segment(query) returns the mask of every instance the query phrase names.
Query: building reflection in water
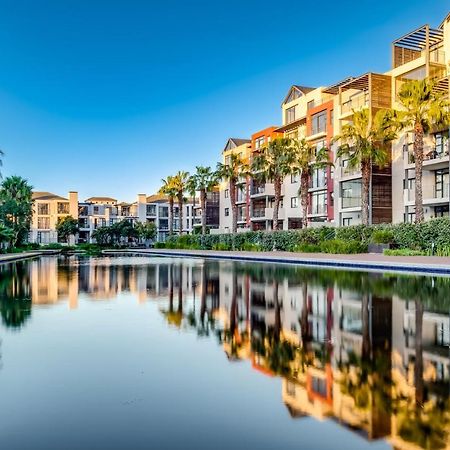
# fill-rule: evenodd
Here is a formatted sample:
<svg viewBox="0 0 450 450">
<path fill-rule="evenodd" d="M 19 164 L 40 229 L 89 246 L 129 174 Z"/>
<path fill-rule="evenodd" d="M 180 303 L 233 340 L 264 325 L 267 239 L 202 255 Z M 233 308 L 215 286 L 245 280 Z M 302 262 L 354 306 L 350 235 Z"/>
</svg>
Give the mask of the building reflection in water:
<svg viewBox="0 0 450 450">
<path fill-rule="evenodd" d="M 449 344 L 450 279 L 339 271 L 213 261 L 136 258 L 46 258 L 0 266 L 0 306 L 3 325 L 20 328 L 31 315 L 33 306 L 66 302 L 71 309 L 77 308 L 81 297 L 91 300 L 111 300 L 124 291 L 136 296 L 138 302 L 156 301 L 169 325 L 195 331 L 200 336 L 216 336 L 230 362 L 248 361 L 253 369 L 264 375 L 281 377 L 281 398 L 293 418 L 311 416 L 319 420 L 330 419 L 370 440 L 385 438 L 397 449 L 434 448 L 450 448 L 450 373 Z"/>
</svg>

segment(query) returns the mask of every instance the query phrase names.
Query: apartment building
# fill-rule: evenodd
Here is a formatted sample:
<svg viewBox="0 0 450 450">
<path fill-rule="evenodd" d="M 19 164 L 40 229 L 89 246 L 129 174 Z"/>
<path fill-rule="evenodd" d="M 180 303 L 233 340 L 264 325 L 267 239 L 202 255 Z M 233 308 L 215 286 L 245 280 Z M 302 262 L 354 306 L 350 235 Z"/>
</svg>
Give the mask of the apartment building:
<svg viewBox="0 0 450 450">
<path fill-rule="evenodd" d="M 112 225 L 123 220 L 133 223 L 140 222 L 153 222 L 157 226 L 157 241 L 165 241 L 169 233 L 169 203 L 168 198 L 160 195 L 153 195 L 139 194 L 135 203 L 121 202 L 114 198 L 108 197 L 91 197 L 79 203 L 77 192 L 70 192 L 67 198 L 47 192 L 33 192 L 34 205 L 32 221 L 29 237 L 29 242 L 43 244 L 58 243 L 58 234 L 56 230 L 56 225 L 59 219 L 68 215 L 78 220 L 79 230 L 78 235 L 71 237 L 71 243 L 88 243 L 93 242 L 92 233 L 98 228 Z M 195 201 L 191 199 L 183 205 L 183 233 L 187 234 L 193 231 L 195 215 Z M 218 221 L 218 192 L 210 203 L 211 216 L 206 218 L 212 228 Z M 175 233 L 179 233 L 178 204 L 174 208 L 173 224 Z M 214 205 L 213 200 L 215 200 L 216 209 L 214 212 Z"/>
<path fill-rule="evenodd" d="M 56 225 L 59 219 L 70 215 L 76 219 L 78 215 L 78 194 L 70 191 L 67 198 L 48 192 L 38 192 L 33 192 L 32 196 L 34 204 L 33 213 L 29 238 L 30 242 L 42 244 L 47 244 L 57 242 L 57 238 Z"/>
<path fill-rule="evenodd" d="M 332 164 L 327 169 L 316 169 L 310 181 L 309 194 L 308 222 L 313 226 L 327 223 L 338 226 L 361 224 L 361 171 L 357 168 L 349 168 L 349 161 L 344 158 L 335 159 L 337 145 L 332 139 L 341 133 L 343 126 L 352 122 L 354 112 L 367 108 L 371 120 L 379 110 L 392 107 L 401 108 L 396 98 L 400 88 L 406 80 L 430 78 L 437 82 L 435 89 L 450 97 L 450 13 L 436 29 L 425 25 L 395 40 L 392 45 L 392 68 L 384 73 L 369 72 L 359 75 L 352 75 L 329 86 L 315 88 L 298 85 L 291 86 L 281 105 L 282 117 L 282 126 L 269 128 L 253 135 L 250 141 L 250 153 L 257 152 L 259 147 L 275 136 L 283 136 L 295 139 L 305 139 L 318 149 L 328 147 Z M 403 132 L 393 144 L 388 164 L 381 168 L 373 164 L 369 197 L 369 218 L 372 223 L 409 222 L 414 221 L 414 182 L 413 132 Z M 441 130 L 434 130 L 425 137 L 425 159 L 423 167 L 423 194 L 426 219 L 449 215 L 450 196 L 449 161 L 449 127 Z M 247 230 L 272 229 L 273 184 L 244 179 L 238 194 L 239 228 Z M 302 216 L 299 197 L 299 178 L 294 175 L 285 179 L 282 189 L 282 202 L 279 213 L 280 229 L 300 228 Z M 222 193 L 228 189 L 226 182 L 221 186 L 220 229 L 223 233 L 229 230 L 231 222 L 230 204 Z"/>
<path fill-rule="evenodd" d="M 212 232 L 219 230 L 220 200 L 220 189 L 218 185 L 211 191 L 206 194 L 205 210 L 206 218 L 206 226 L 208 231 L 215 230 Z M 200 230 L 202 226 L 202 209 L 199 201 L 197 204 L 194 204 L 194 219 L 193 228 Z"/>
<path fill-rule="evenodd" d="M 219 232 L 227 233 L 232 231 L 232 206 L 230 197 L 229 182 L 224 180 L 219 187 Z M 237 194 L 238 216 L 237 221 L 238 231 L 246 231 L 250 229 L 249 224 L 249 193 L 247 177 L 243 177 L 238 181 L 237 188 Z M 251 160 L 252 148 L 251 139 L 229 138 L 222 152 L 222 160 L 223 164 L 227 164 L 232 154 L 239 155 L 244 162 L 249 164 Z"/>
</svg>

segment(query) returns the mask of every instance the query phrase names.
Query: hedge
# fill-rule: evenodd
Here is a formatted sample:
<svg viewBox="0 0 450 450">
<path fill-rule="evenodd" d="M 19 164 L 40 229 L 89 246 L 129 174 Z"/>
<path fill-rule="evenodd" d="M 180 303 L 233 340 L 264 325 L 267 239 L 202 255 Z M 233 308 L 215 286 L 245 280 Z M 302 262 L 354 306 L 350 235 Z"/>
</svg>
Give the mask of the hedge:
<svg viewBox="0 0 450 450">
<path fill-rule="evenodd" d="M 390 243 L 393 248 L 402 249 L 409 249 L 428 252 L 445 253 L 450 249 L 450 218 L 438 218 L 419 224 L 388 224 L 367 226 L 359 225 L 335 228 L 330 226 L 325 226 L 303 229 L 280 231 L 254 231 L 238 233 L 219 234 L 171 236 L 165 243 L 157 243 L 155 247 L 190 249 L 219 250 L 239 250 L 270 251 L 274 250 L 287 251 L 319 251 L 333 253 L 339 250 L 351 253 L 367 251 L 367 245 L 372 242 L 377 243 Z"/>
</svg>

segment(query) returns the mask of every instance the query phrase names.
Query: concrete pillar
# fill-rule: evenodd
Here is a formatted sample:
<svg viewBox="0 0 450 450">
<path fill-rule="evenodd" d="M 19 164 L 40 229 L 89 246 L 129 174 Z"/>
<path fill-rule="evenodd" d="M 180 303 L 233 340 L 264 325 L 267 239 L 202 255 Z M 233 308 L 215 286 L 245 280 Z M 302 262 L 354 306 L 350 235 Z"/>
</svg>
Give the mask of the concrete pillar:
<svg viewBox="0 0 450 450">
<path fill-rule="evenodd" d="M 69 194 L 69 213 L 73 218 L 78 220 L 78 192 L 74 191 L 70 191 Z"/>
</svg>

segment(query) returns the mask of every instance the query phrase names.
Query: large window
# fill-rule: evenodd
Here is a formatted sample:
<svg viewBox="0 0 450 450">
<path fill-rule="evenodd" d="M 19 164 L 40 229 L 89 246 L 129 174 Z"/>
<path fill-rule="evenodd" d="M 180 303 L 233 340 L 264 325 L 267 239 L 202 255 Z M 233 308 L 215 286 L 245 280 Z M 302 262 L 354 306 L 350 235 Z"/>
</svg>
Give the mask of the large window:
<svg viewBox="0 0 450 450">
<path fill-rule="evenodd" d="M 58 202 L 57 207 L 57 213 L 60 214 L 69 214 L 69 203 L 64 202 Z"/>
<path fill-rule="evenodd" d="M 49 204 L 47 203 L 38 203 L 37 207 L 38 215 L 49 215 Z"/>
<path fill-rule="evenodd" d="M 314 169 L 312 173 L 311 180 L 311 188 L 325 188 L 327 185 L 327 178 L 326 169 L 320 168 L 318 169 Z"/>
<path fill-rule="evenodd" d="M 295 106 L 294 106 L 287 109 L 286 110 L 286 123 L 290 123 L 294 121 L 295 121 Z"/>
<path fill-rule="evenodd" d="M 361 180 L 351 180 L 353 181 L 342 182 L 341 187 L 342 207 L 345 208 L 359 207 L 361 204 Z"/>
<path fill-rule="evenodd" d="M 313 115 L 311 118 L 311 134 L 314 135 L 322 132 L 326 132 L 327 130 L 327 111 L 323 111 Z"/>
<path fill-rule="evenodd" d="M 255 149 L 257 150 L 264 146 L 265 141 L 265 137 L 263 136 L 262 136 L 255 139 Z"/>
<path fill-rule="evenodd" d="M 149 216 L 155 216 L 156 214 L 156 205 L 152 204 L 148 204 L 150 205 L 146 205 L 146 215 Z"/>
<path fill-rule="evenodd" d="M 50 229 L 50 218 L 48 217 L 38 217 L 38 229 Z"/>
<path fill-rule="evenodd" d="M 449 193 L 449 169 L 441 169 L 435 171 L 435 198 L 443 198 L 448 197 Z"/>
<path fill-rule="evenodd" d="M 327 192 L 314 192 L 311 196 L 311 214 L 318 215 L 326 215 L 327 211 Z"/>
<path fill-rule="evenodd" d="M 435 146 L 434 153 L 436 157 L 441 156 L 448 154 L 448 139 L 449 135 L 448 131 L 444 131 L 446 132 L 440 132 L 435 134 Z"/>
<path fill-rule="evenodd" d="M 159 209 L 159 217 L 166 218 L 169 216 L 169 208 L 166 206 L 160 206 Z"/>
</svg>

